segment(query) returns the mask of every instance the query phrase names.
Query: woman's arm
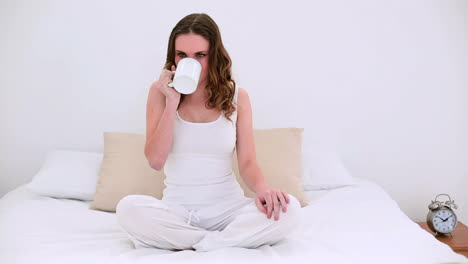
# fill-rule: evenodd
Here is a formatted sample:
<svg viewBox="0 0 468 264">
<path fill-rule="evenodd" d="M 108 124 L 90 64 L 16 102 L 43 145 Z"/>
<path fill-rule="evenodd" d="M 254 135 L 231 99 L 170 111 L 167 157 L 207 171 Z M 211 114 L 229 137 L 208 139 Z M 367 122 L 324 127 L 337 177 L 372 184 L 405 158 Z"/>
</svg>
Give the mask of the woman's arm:
<svg viewBox="0 0 468 264">
<path fill-rule="evenodd" d="M 237 141 L 236 145 L 237 157 L 239 168 L 239 172 L 241 177 L 249 189 L 256 193 L 256 197 L 255 201 L 259 210 L 267 214 L 269 219 L 274 211 L 275 221 L 279 218 L 280 205 L 284 212 L 286 212 L 287 203 L 289 203 L 289 199 L 288 195 L 280 190 L 273 189 L 267 184 L 259 167 L 256 158 L 255 145 L 253 133 L 252 114 L 250 99 L 247 92 L 240 87 L 238 93 L 237 111 L 238 115 L 237 120 Z M 267 209 L 263 208 L 266 203 Z"/>
<path fill-rule="evenodd" d="M 162 169 L 166 161 L 172 146 L 174 123 L 178 102 L 173 100 L 166 99 L 166 96 L 159 91 L 157 87 L 157 82 L 155 82 L 150 89 L 147 102 L 146 127 L 146 132 L 145 155 L 151 167 L 158 171 Z"/>
</svg>

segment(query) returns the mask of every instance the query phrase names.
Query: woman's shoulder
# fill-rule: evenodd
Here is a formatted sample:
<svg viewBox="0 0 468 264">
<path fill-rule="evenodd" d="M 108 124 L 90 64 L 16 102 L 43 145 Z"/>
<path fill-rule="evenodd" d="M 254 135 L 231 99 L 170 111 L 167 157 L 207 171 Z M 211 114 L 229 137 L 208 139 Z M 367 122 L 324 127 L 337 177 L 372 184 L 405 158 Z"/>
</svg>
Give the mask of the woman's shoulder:
<svg viewBox="0 0 468 264">
<path fill-rule="evenodd" d="M 238 90 L 237 101 L 237 105 L 241 108 L 251 107 L 250 106 L 250 98 L 248 93 L 246 89 L 242 88 L 239 87 Z"/>
<path fill-rule="evenodd" d="M 247 90 L 243 88 L 239 87 L 238 86 L 237 96 L 238 102 L 241 101 L 247 101 L 245 100 L 249 98 L 249 96 Z"/>
</svg>

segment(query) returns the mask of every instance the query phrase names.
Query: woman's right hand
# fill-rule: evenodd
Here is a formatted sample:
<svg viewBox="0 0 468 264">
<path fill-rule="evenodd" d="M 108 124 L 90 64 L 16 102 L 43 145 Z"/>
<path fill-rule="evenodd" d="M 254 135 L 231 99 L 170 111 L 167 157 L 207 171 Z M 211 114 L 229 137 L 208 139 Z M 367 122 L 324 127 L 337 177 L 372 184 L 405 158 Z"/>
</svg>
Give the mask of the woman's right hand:
<svg viewBox="0 0 468 264">
<path fill-rule="evenodd" d="M 173 77 L 174 75 L 173 71 L 177 69 L 176 68 L 173 64 L 171 67 L 172 72 L 166 69 L 163 69 L 160 75 L 160 77 L 156 84 L 157 89 L 163 94 L 165 95 L 168 100 L 178 105 L 180 101 L 181 94 L 178 92 L 172 87 L 168 86 L 168 83 L 172 82 Z"/>
</svg>

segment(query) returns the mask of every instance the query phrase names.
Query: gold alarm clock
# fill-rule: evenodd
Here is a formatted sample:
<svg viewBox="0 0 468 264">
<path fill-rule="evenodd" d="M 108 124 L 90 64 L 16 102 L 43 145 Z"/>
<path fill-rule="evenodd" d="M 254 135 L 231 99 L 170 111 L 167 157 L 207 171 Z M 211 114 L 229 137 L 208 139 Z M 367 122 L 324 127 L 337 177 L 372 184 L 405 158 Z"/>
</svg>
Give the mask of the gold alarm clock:
<svg viewBox="0 0 468 264">
<path fill-rule="evenodd" d="M 449 195 L 445 194 L 440 194 L 435 197 L 435 200 L 428 205 L 429 211 L 427 215 L 427 224 L 430 229 L 437 234 L 451 234 L 456 227 L 457 223 L 457 217 L 453 209 L 457 209 L 459 207 L 451 199 Z M 438 201 L 437 198 L 442 195 L 447 196 L 449 200 L 444 202 Z"/>
</svg>

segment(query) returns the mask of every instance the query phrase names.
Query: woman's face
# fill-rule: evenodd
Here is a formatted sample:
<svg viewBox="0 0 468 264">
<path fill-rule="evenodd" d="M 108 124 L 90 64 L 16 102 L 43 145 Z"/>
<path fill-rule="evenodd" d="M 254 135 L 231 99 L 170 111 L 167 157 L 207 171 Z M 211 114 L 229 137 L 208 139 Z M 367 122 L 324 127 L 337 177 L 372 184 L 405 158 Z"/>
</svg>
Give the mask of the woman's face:
<svg viewBox="0 0 468 264">
<path fill-rule="evenodd" d="M 208 70 L 209 42 L 203 36 L 192 33 L 178 35 L 175 40 L 175 62 L 177 66 L 180 60 L 187 57 L 192 58 L 201 63 L 202 69 L 200 76 L 199 83 L 206 84 L 206 81 Z"/>
</svg>

